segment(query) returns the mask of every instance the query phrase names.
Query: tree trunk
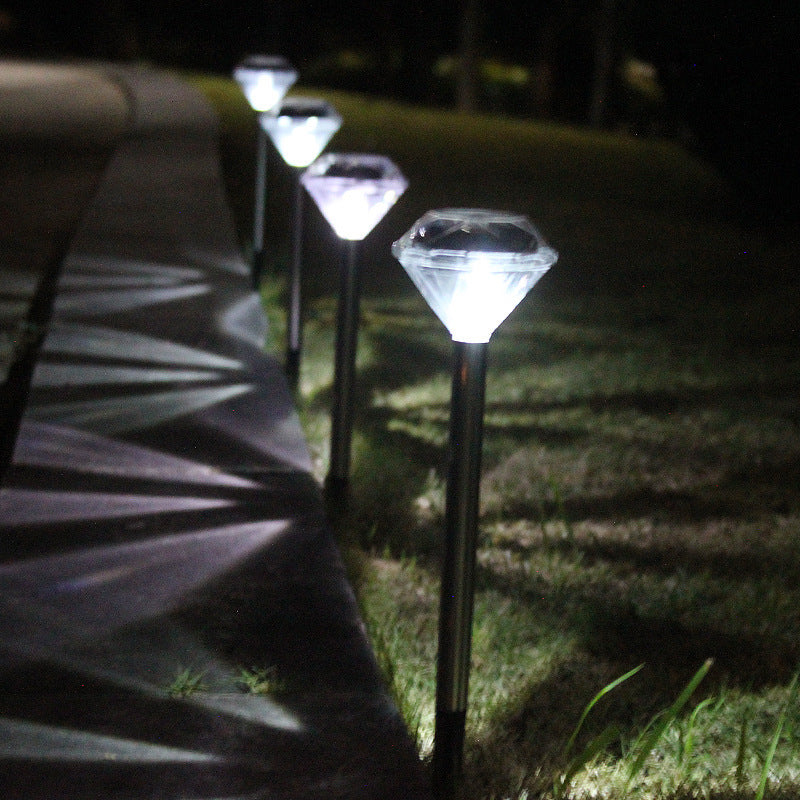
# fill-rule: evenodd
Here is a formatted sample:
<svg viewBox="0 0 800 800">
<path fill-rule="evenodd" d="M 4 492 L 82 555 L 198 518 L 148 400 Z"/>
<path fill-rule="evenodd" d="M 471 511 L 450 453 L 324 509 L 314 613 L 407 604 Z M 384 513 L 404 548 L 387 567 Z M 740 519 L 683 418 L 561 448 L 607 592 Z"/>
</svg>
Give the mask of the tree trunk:
<svg viewBox="0 0 800 800">
<path fill-rule="evenodd" d="M 457 108 L 462 111 L 469 112 L 477 110 L 479 102 L 480 54 L 480 44 L 479 37 L 481 10 L 481 0 L 463 0 L 461 9 L 460 32 L 460 48 L 457 79 L 456 98 Z"/>
<path fill-rule="evenodd" d="M 551 15 L 541 19 L 540 28 L 536 41 L 535 58 L 532 66 L 531 103 L 533 111 L 537 116 L 550 119 L 553 115 L 555 87 L 554 86 L 556 69 L 555 64 L 555 55 L 557 40 L 556 22 Z"/>
<path fill-rule="evenodd" d="M 136 24 L 127 0 L 102 0 L 95 3 L 93 16 L 94 52 L 100 58 L 129 60 L 139 56 L 139 44 L 137 35 Z"/>
<path fill-rule="evenodd" d="M 600 5 L 594 42 L 594 73 L 588 118 L 592 127 L 601 128 L 608 122 L 613 72 L 616 59 L 617 22 L 616 15 L 618 0 L 600 0 Z"/>
</svg>

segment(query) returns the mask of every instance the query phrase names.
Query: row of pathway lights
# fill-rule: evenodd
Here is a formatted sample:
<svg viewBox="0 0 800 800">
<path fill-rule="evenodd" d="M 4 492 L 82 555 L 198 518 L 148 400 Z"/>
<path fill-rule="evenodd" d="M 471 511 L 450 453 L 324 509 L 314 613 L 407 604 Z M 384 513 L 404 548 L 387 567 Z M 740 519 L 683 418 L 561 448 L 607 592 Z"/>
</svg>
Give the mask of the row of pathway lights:
<svg viewBox="0 0 800 800">
<path fill-rule="evenodd" d="M 318 98 L 296 97 L 285 98 L 287 92 L 296 81 L 299 73 L 282 57 L 257 55 L 246 58 L 234 70 L 233 75 L 249 103 L 258 116 L 254 214 L 252 274 L 254 289 L 259 289 L 265 261 L 264 242 L 264 224 L 266 208 L 266 181 L 269 138 L 293 174 L 294 193 L 290 276 L 287 321 L 287 347 L 285 369 L 291 387 L 295 390 L 299 381 L 302 335 L 303 192 L 300 182 L 301 174 L 320 154 L 341 125 L 341 117 L 330 103 Z"/>
<path fill-rule="evenodd" d="M 433 772 L 434 788 L 439 799 L 455 798 L 461 782 L 467 707 L 476 558 L 487 351 L 491 336 L 558 258 L 526 216 L 480 209 L 447 209 L 427 212 L 392 247 L 392 252 L 453 338 L 454 349 L 445 522 L 445 548 L 441 583 Z M 342 121 L 325 101 L 290 97 L 276 111 L 261 113 L 259 121 L 287 163 L 296 169 L 295 219 L 287 376 L 296 385 L 300 355 L 300 296 L 302 187 L 306 189 L 344 245 L 340 275 L 330 467 L 325 486 L 337 499 L 345 496 L 348 488 L 359 302 L 358 245 L 391 208 L 408 185 L 403 175 L 387 157 L 361 154 L 330 154 L 317 158 Z"/>
<path fill-rule="evenodd" d="M 259 55 L 248 57 L 235 68 L 233 76 L 251 107 L 257 114 L 268 113 L 275 109 L 298 78 L 298 73 L 285 58 L 278 56 L 268 56 Z M 268 156 L 267 132 L 258 124 L 257 131 L 252 256 L 252 273 L 254 289 L 258 290 L 264 267 L 264 227 L 266 207 L 266 191 Z"/>
</svg>

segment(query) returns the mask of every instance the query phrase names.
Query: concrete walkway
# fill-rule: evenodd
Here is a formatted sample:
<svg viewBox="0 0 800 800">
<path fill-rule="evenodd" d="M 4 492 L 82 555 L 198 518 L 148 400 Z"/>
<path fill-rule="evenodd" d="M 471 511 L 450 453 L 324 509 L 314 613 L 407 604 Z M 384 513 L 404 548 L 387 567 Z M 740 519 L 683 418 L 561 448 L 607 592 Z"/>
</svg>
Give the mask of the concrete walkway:
<svg viewBox="0 0 800 800">
<path fill-rule="evenodd" d="M 121 88 L 90 69 L 13 61 L 0 61 L 0 302 L 0 386 L 7 379 L 9 369 L 24 352 L 30 336 L 29 313 L 39 288 L 58 268 L 82 212 L 90 200 L 113 148 L 127 125 L 128 104 Z M 0 397 L 0 413 L 4 407 Z"/>
<path fill-rule="evenodd" d="M 385 692 L 329 529 L 285 379 L 277 363 L 262 353 L 265 321 L 237 247 L 218 169 L 215 117 L 197 91 L 155 70 L 88 70 L 102 91 L 126 95 L 131 113 L 125 133 L 111 128 L 116 147 L 61 265 L 53 312 L 0 498 L 0 795 L 6 800 L 94 798 L 427 798 L 427 783 L 403 724 Z M 244 690 L 241 671 L 266 671 L 270 691 L 260 695 Z"/>
</svg>

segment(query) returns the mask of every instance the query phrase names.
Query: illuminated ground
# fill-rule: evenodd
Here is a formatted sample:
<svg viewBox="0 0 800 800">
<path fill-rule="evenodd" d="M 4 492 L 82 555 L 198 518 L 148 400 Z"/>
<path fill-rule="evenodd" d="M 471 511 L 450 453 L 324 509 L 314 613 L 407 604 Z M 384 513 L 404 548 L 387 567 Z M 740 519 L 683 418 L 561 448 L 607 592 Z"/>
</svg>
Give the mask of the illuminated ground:
<svg viewBox="0 0 800 800">
<path fill-rule="evenodd" d="M 427 795 L 414 750 L 383 688 L 327 525 L 289 391 L 278 364 L 263 355 L 264 319 L 237 248 L 218 173 L 214 116 L 192 89 L 157 72 L 120 70 L 113 77 L 130 99 L 132 118 L 123 132 L 63 261 L 51 321 L 37 362 L 10 469 L 0 492 L 0 793 L 5 798 L 413 798 Z M 268 670 L 275 683 L 268 693 L 247 692 L 240 681 L 242 670 Z M 200 684 L 186 694 L 178 691 L 176 678 L 183 674 Z M 115 84 L 93 72 L 92 81 L 113 94 Z M 6 134 L 22 140 L 38 120 Z M 36 85 L 37 70 L 20 75 L 21 85 Z M 20 309 L 33 295 L 25 283 Z"/>
</svg>

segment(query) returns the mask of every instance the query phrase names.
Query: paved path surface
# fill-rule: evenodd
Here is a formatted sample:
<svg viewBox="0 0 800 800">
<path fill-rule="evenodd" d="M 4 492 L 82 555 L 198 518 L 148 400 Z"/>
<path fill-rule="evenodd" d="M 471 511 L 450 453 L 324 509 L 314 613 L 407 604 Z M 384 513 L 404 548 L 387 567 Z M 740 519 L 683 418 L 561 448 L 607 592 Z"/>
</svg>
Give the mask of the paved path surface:
<svg viewBox="0 0 800 800">
<path fill-rule="evenodd" d="M 214 116 L 195 90 L 158 72 L 130 70 L 114 74 L 133 110 L 126 131 L 106 127 L 116 145 L 95 197 L 85 209 L 62 266 L 49 330 L 35 372 L 12 463 L 0 492 L 0 794 L 4 799 L 141 798 L 426 798 L 426 784 L 407 734 L 383 687 L 328 527 L 285 379 L 275 361 L 261 353 L 265 321 L 237 248 L 218 173 Z M 244 692 L 238 682 L 242 669 L 269 669 L 274 690 L 265 695 Z M 182 698 L 167 690 L 181 673 L 201 677 L 201 689 Z M 120 91 L 94 74 L 103 93 Z"/>
<path fill-rule="evenodd" d="M 38 288 L 60 262 L 83 209 L 90 200 L 112 149 L 127 124 L 128 104 L 122 89 L 93 70 L 79 68 L 0 60 L 0 277 L 0 385 L 4 382 L 14 361 L 24 353 L 29 333 L 25 325 Z"/>
</svg>

